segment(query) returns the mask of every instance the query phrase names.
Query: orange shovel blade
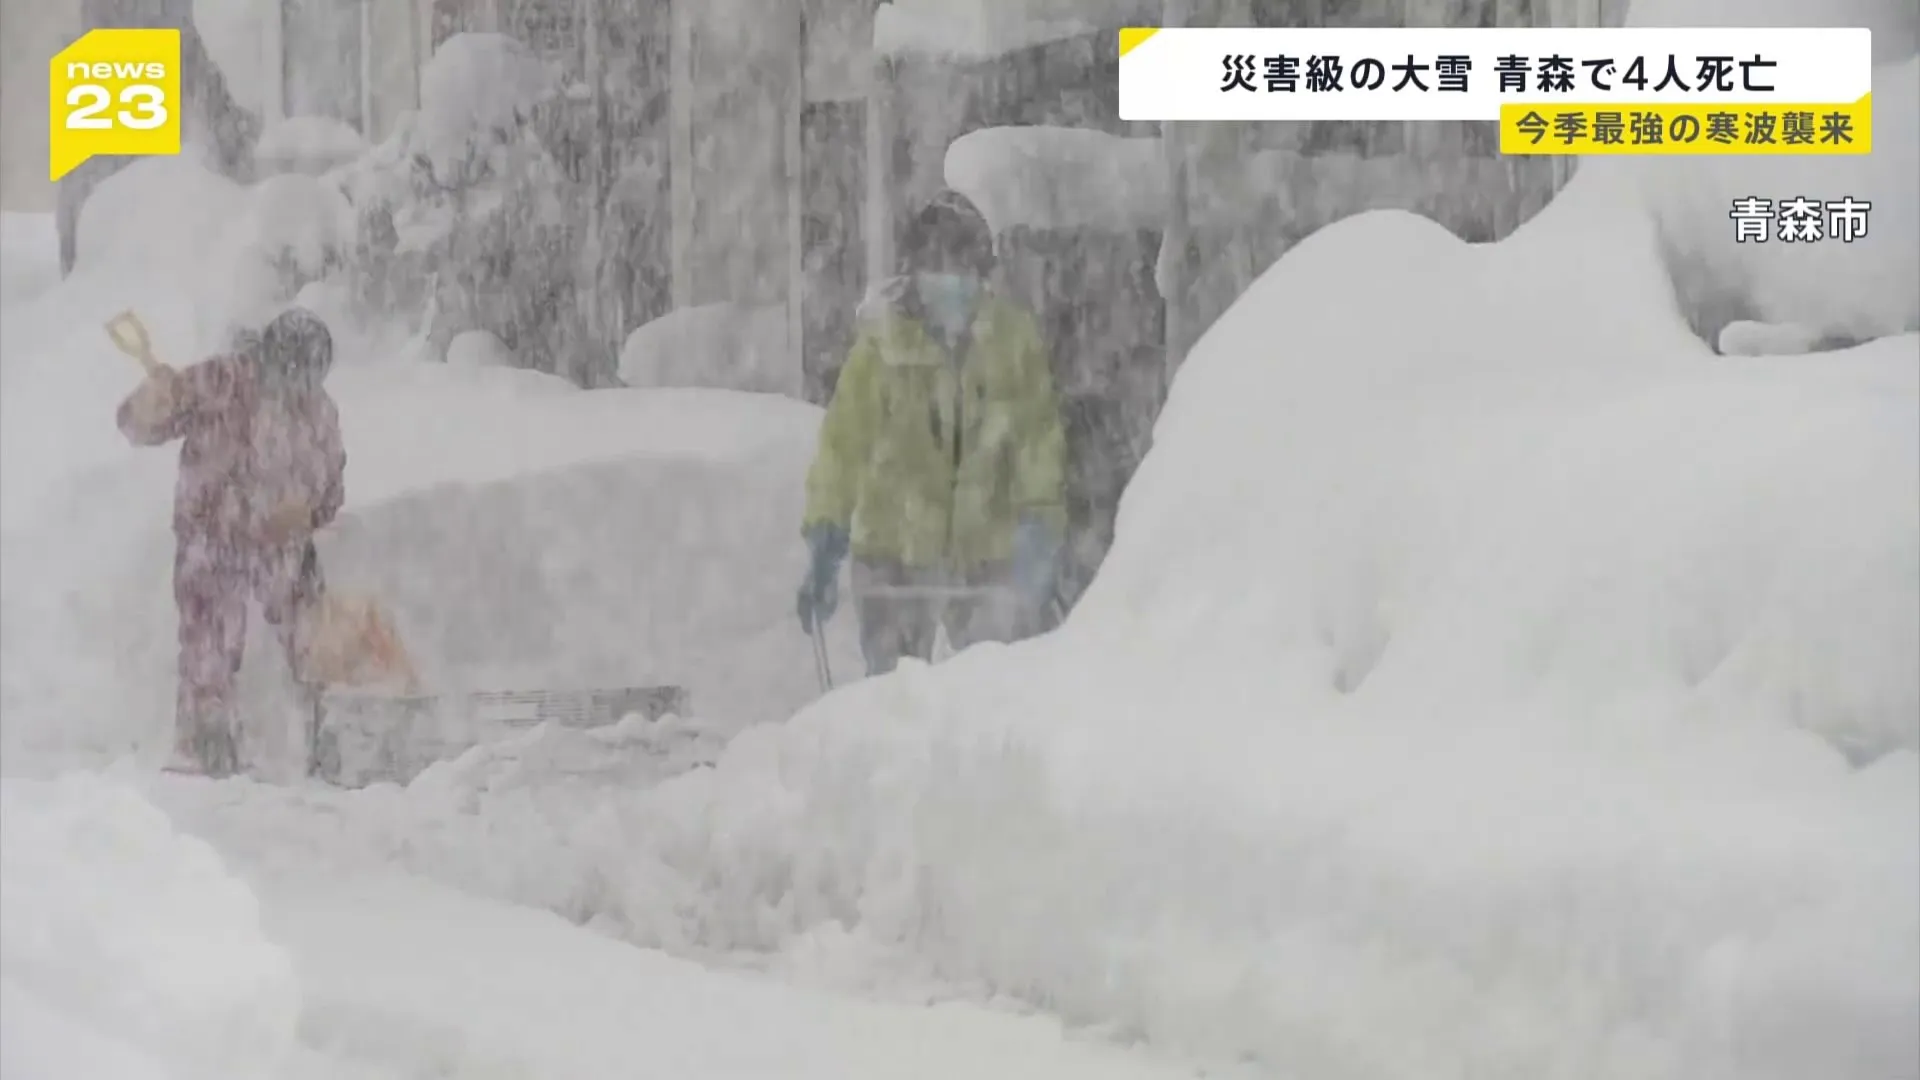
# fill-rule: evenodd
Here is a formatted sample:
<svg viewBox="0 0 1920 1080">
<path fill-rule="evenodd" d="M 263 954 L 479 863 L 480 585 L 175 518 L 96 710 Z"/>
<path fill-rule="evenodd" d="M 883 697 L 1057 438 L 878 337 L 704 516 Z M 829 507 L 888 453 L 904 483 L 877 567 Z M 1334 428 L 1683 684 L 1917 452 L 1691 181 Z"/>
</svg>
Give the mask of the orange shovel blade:
<svg viewBox="0 0 1920 1080">
<path fill-rule="evenodd" d="M 330 686 L 359 687 L 400 682 L 411 692 L 418 689 L 417 673 L 389 618 L 372 598 L 330 594 L 314 611 L 304 654 L 304 675 L 310 681 Z"/>
</svg>

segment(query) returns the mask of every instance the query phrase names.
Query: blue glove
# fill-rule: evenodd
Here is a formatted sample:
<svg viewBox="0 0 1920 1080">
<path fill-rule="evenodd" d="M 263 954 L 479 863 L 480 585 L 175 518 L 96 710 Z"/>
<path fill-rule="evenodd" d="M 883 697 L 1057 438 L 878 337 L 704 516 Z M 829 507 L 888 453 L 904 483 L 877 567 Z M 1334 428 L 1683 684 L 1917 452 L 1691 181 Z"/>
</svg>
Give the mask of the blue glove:
<svg viewBox="0 0 1920 1080">
<path fill-rule="evenodd" d="M 1011 572 L 1014 586 L 1034 609 L 1041 610 L 1052 597 L 1055 581 L 1056 565 L 1062 542 L 1052 526 L 1036 516 L 1026 515 L 1018 522 L 1013 539 Z"/>
<path fill-rule="evenodd" d="M 838 526 L 822 524 L 810 527 L 805 534 L 810 554 L 809 568 L 796 597 L 796 613 L 803 627 L 810 631 L 825 625 L 837 608 L 839 567 L 849 550 L 849 538 L 846 530 Z"/>
</svg>

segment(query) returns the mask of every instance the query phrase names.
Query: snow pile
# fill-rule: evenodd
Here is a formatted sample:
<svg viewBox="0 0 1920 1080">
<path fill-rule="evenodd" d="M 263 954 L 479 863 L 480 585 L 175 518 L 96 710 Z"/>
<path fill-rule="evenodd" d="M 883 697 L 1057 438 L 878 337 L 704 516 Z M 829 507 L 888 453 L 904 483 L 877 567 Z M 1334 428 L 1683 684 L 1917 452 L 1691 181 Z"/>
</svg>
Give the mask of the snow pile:
<svg viewBox="0 0 1920 1080">
<path fill-rule="evenodd" d="M 299 999 L 289 958 L 261 936 L 256 900 L 203 842 L 179 835 L 162 813 L 131 789 L 105 777 L 73 775 L 54 782 L 0 781 L 0 967 L 5 967 L 2 1051 L 9 1077 L 197 1077 L 231 1080 L 272 1075 L 293 1044 Z"/>
<path fill-rule="evenodd" d="M 882 55 L 919 54 L 967 60 L 988 59 L 1027 48 L 1130 25 L 1157 26 L 1162 14 L 1159 0 L 968 0 L 960 4 L 947 0 L 894 0 L 878 5 L 874 15 L 874 50 Z"/>
<path fill-rule="evenodd" d="M 1910 0 L 1862 0 L 1816 5 L 1780 0 L 1732 4 L 1695 0 L 1639 0 L 1630 8 L 1629 25 L 1868 26 L 1873 30 L 1876 61 L 1873 79 L 1875 141 L 1872 154 L 1834 157 L 1662 157 L 1595 159 L 1582 167 L 1627 174 L 1660 230 L 1671 272 L 1690 305 L 1702 310 L 1701 329 L 1711 337 L 1732 320 L 1801 324 L 1817 335 L 1862 340 L 1920 329 L 1920 211 L 1912 195 L 1920 171 L 1920 58 L 1920 18 Z M 1802 195 L 1825 200 L 1849 195 L 1872 203 L 1868 235 L 1854 242 L 1734 244 L 1728 214 L 1733 200 L 1753 196 L 1778 201 Z"/>
<path fill-rule="evenodd" d="M 206 256 L 246 202 L 245 190 L 187 157 L 158 157 L 135 161 L 104 179 L 82 208 L 78 229 L 77 270 L 102 269 L 113 275 L 159 279 L 168 274 L 206 265 Z"/>
<path fill-rule="evenodd" d="M 409 785 L 409 801 L 471 814 L 511 793 L 527 792 L 539 799 L 561 789 L 573 797 L 574 804 L 560 808 L 562 818 L 577 810 L 578 798 L 609 790 L 640 790 L 692 769 L 713 765 L 731 732 L 711 723 L 673 716 L 652 720 L 634 716 L 604 728 L 576 729 L 549 723 L 509 737 L 478 745 L 457 758 L 430 766 Z"/>
<path fill-rule="evenodd" d="M 1095 227 L 1122 230 L 1156 228 L 1166 215 L 1166 171 L 1158 138 L 1126 138 L 1092 130 L 1039 126 L 980 129 L 961 136 L 948 147 L 944 169 L 946 184 L 970 198 L 997 232 L 1021 225 L 1037 228 Z"/>
<path fill-rule="evenodd" d="M 479 369 L 512 370 L 515 366 L 515 359 L 511 351 L 499 337 L 485 331 L 475 330 L 456 335 L 448 345 L 445 361 L 450 367 Z M 536 377 L 542 373 L 528 372 Z M 571 389 L 572 384 L 564 384 Z"/>
<path fill-rule="evenodd" d="M 676 310 L 633 330 L 622 347 L 619 374 L 628 387 L 683 388 L 703 387 L 799 396 L 801 376 L 798 363 L 787 347 L 787 314 L 785 304 L 752 308 L 728 302 Z"/>
</svg>

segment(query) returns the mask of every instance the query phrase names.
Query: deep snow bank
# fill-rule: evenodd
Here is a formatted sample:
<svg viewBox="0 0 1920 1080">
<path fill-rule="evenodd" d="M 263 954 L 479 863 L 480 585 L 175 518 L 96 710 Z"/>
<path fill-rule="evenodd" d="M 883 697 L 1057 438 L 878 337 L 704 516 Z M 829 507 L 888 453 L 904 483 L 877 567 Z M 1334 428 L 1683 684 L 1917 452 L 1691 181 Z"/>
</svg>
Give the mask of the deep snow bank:
<svg viewBox="0 0 1920 1080">
<path fill-rule="evenodd" d="M 754 307 L 725 302 L 676 310 L 634 329 L 624 342 L 619 361 L 619 374 L 626 386 L 638 388 L 714 388 L 800 397 L 800 376 L 786 348 L 787 318 L 785 304 Z"/>
<path fill-rule="evenodd" d="M 1686 333 L 1665 294 L 1649 229 L 1600 183 L 1586 181 L 1506 244 L 1473 249 L 1410 215 L 1370 214 L 1325 230 L 1291 252 L 1218 324 L 1187 363 L 1122 512 L 1119 542 L 1065 631 L 1018 649 L 989 648 L 839 692 L 782 726 L 742 734 L 716 769 L 664 785 L 575 842 L 612 882 L 602 915 L 643 943 L 814 951 L 844 937 L 905 951 L 938 973 L 1179 1046 L 1252 1057 L 1297 1075 L 1764 1078 L 1905 1076 L 1920 1066 L 1920 761 L 1915 755 L 1920 485 L 1920 339 L 1906 337 L 1819 359 L 1718 361 Z M 1860 773 L 1823 739 L 1892 751 Z"/>
<path fill-rule="evenodd" d="M 137 1078 L 190 1077 L 229 1080 L 272 1075 L 292 1046 L 299 1000 L 290 959 L 261 936 L 256 900 L 204 842 L 177 834 L 165 816 L 132 789 L 109 777 L 73 775 L 54 782 L 0 781 L 0 964 L 5 970 L 0 1055 L 7 1076 L 27 1080 L 88 1076 Z"/>
</svg>

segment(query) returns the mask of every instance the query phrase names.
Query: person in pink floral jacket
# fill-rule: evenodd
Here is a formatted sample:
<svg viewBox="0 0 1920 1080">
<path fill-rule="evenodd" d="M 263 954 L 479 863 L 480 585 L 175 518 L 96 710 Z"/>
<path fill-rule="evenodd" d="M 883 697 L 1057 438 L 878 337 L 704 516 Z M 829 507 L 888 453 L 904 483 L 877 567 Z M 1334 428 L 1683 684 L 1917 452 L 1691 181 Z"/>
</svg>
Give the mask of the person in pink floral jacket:
<svg viewBox="0 0 1920 1080">
<path fill-rule="evenodd" d="M 322 385 L 333 358 L 330 332 L 316 314 L 297 308 L 280 315 L 242 352 L 211 358 L 181 371 L 161 367 L 118 408 L 118 427 L 135 446 L 154 446 L 181 440 L 173 519 L 176 548 L 173 574 L 179 649 L 174 756 L 170 769 L 227 776 L 238 768 L 233 695 L 244 653 L 249 602 L 258 601 L 297 674 L 298 632 L 306 607 L 318 601 L 322 585 L 312 535 L 335 519 L 344 498 L 345 453 L 335 404 Z M 302 686 L 315 708 L 318 689 Z"/>
</svg>

